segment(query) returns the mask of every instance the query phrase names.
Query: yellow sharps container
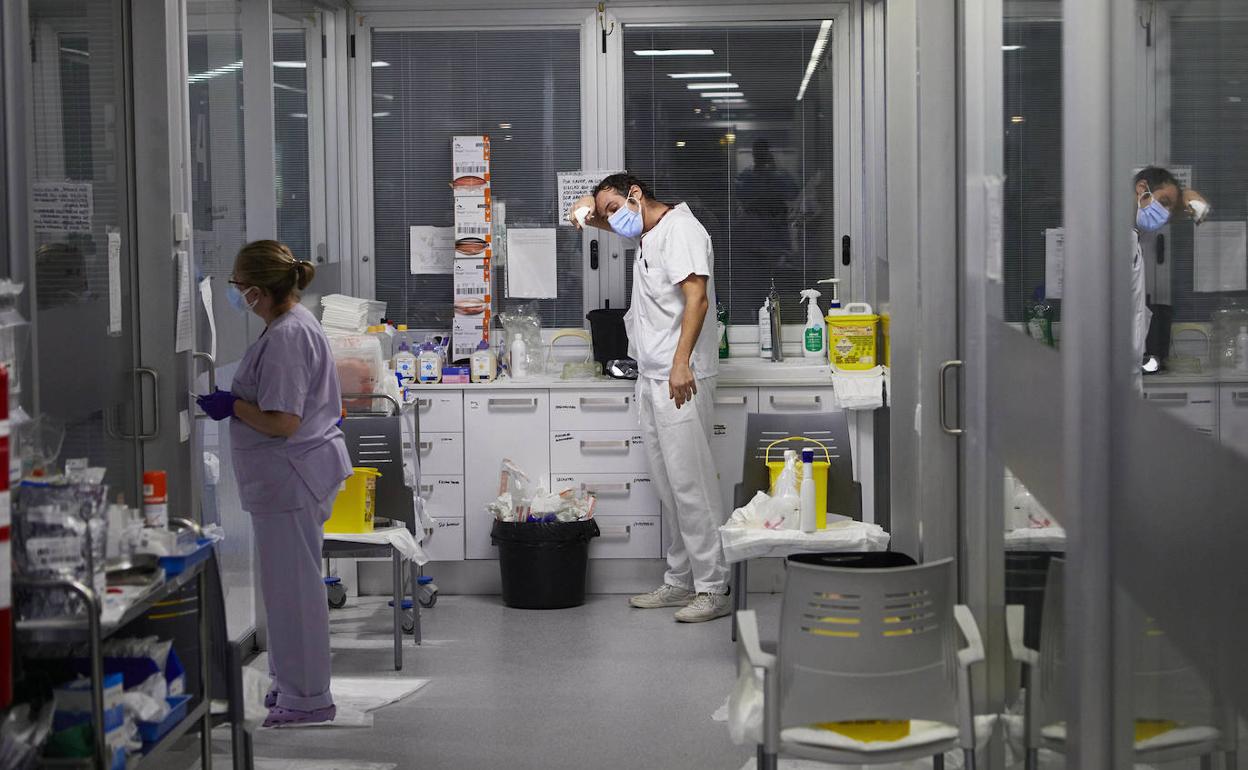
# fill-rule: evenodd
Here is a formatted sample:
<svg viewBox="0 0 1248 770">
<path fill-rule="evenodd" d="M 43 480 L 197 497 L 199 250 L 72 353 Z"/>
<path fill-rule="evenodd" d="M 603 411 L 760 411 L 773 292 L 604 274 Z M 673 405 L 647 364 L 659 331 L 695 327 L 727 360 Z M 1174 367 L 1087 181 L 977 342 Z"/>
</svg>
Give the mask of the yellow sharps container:
<svg viewBox="0 0 1248 770">
<path fill-rule="evenodd" d="M 850 303 L 826 317 L 829 343 L 828 347 L 830 361 L 834 368 L 843 371 L 860 371 L 872 369 L 881 362 L 877 354 L 877 328 L 881 317 L 873 313 L 870 305 L 866 303 Z"/>
</svg>

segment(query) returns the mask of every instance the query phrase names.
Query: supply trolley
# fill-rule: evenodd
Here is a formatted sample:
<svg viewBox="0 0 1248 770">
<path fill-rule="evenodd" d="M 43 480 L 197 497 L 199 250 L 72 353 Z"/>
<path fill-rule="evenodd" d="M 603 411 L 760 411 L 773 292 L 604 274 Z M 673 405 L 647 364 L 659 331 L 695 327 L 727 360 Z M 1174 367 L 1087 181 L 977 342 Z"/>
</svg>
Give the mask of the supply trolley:
<svg viewBox="0 0 1248 770">
<path fill-rule="evenodd" d="M 340 517 L 336 504 L 336 518 L 351 521 L 350 531 L 326 531 L 323 552 L 324 558 L 364 558 L 389 555 L 393 563 L 394 655 L 395 670 L 401 670 L 403 661 L 402 633 L 412 633 L 417 646 L 421 643 L 421 606 L 432 607 L 436 600 L 437 587 L 421 572 L 426 559 L 421 546 L 432 534 L 432 521 L 425 515 L 413 490 L 419 488 L 420 474 L 418 454 L 414 448 L 419 445 L 419 419 L 415 409 L 403 406 L 386 394 L 343 394 L 343 401 L 348 407 L 341 427 L 345 435 L 352 464 L 357 473 L 371 478 L 372 497 L 358 502 L 373 510 L 360 516 Z M 330 607 L 339 608 L 346 604 L 346 590 L 339 577 L 329 576 L 325 579 Z M 391 526 L 377 527 L 374 522 L 388 522 Z"/>
</svg>

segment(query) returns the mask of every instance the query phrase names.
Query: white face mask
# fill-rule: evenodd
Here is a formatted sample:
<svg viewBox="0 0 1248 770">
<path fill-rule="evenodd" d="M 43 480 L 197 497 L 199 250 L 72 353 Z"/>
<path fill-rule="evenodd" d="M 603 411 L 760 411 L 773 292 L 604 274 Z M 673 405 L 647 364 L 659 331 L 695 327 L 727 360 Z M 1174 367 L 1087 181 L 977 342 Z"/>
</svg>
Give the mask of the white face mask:
<svg viewBox="0 0 1248 770">
<path fill-rule="evenodd" d="M 253 291 L 256 287 L 249 287 L 245 290 L 240 290 L 237 286 L 230 284 L 227 289 L 227 298 L 232 306 L 241 313 L 245 314 L 252 311 L 258 302 L 259 298 L 258 293 L 254 299 L 248 299 L 247 295 Z"/>
</svg>

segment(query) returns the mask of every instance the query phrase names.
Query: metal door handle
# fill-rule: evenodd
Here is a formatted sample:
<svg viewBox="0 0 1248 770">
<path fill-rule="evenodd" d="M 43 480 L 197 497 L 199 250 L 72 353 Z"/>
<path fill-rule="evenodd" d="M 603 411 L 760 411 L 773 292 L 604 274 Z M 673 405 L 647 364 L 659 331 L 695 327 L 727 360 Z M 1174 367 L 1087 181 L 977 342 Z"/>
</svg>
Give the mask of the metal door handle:
<svg viewBox="0 0 1248 770">
<path fill-rule="evenodd" d="M 773 396 L 770 397 L 770 402 L 772 406 L 795 406 L 799 407 L 808 405 L 816 407 L 821 406 L 822 401 L 822 397 L 817 395 L 808 397 L 784 396 Z"/>
<path fill-rule="evenodd" d="M 628 453 L 631 443 L 627 440 L 603 440 L 589 441 L 581 440 L 580 445 L 582 451 L 589 450 L 622 450 Z"/>
<path fill-rule="evenodd" d="M 431 451 L 433 447 L 433 441 L 421 441 L 418 446 L 420 452 L 424 452 Z"/>
<path fill-rule="evenodd" d="M 209 393 L 215 392 L 217 386 L 216 371 L 216 363 L 214 357 L 210 354 L 206 352 L 197 351 L 192 353 L 193 359 L 206 362 L 207 368 Z"/>
<path fill-rule="evenodd" d="M 628 496 L 631 492 L 631 483 L 620 483 L 616 484 L 582 484 L 582 489 L 590 494 L 599 495 L 606 495 L 610 494 Z"/>
<path fill-rule="evenodd" d="M 538 398 L 488 398 L 487 403 L 488 407 L 525 407 L 536 408 L 538 405 Z"/>
<path fill-rule="evenodd" d="M 420 488 L 420 497 L 427 499 L 433 496 L 434 489 L 434 484 L 421 484 L 419 490 Z"/>
<path fill-rule="evenodd" d="M 631 539 L 631 524 L 619 527 L 599 527 L 600 537 L 605 538 L 609 537 L 616 538 Z"/>
<path fill-rule="evenodd" d="M 742 406 L 747 405 L 747 396 L 739 396 L 737 397 L 717 397 L 714 402 L 714 406 Z M 774 396 L 773 398 L 773 405 L 774 403 Z"/>
<path fill-rule="evenodd" d="M 432 406 L 432 399 L 428 398 L 417 398 L 416 402 L 419 408 L 426 408 Z"/>
<path fill-rule="evenodd" d="M 1154 401 L 1168 402 L 1166 406 L 1184 405 L 1188 403 L 1189 399 L 1189 392 L 1161 392 L 1159 393 L 1146 393 L 1145 395 L 1147 400 Z"/>
<path fill-rule="evenodd" d="M 589 407 L 616 407 L 628 409 L 631 397 L 625 396 L 620 398 L 597 397 L 581 397 L 578 402 L 582 408 Z"/>
<path fill-rule="evenodd" d="M 1234 391 L 1231 393 L 1232 401 L 1237 403 L 1242 402 L 1248 401 L 1248 391 Z"/>
<path fill-rule="evenodd" d="M 138 439 L 144 441 L 150 441 L 158 438 L 160 430 L 159 385 L 159 375 L 156 370 L 146 367 L 138 367 L 134 370 L 137 378 L 150 377 L 152 384 L 152 417 L 152 430 L 148 432 L 142 432 L 138 433 Z M 140 382 L 140 398 L 144 398 Z M 140 421 L 143 415 L 140 411 Z"/>
<path fill-rule="evenodd" d="M 959 436 L 965 432 L 963 428 L 950 426 L 947 420 L 947 381 L 946 374 L 950 368 L 962 368 L 964 361 L 955 359 L 946 361 L 940 365 L 938 378 L 939 382 L 939 420 L 941 429 L 948 435 Z"/>
</svg>

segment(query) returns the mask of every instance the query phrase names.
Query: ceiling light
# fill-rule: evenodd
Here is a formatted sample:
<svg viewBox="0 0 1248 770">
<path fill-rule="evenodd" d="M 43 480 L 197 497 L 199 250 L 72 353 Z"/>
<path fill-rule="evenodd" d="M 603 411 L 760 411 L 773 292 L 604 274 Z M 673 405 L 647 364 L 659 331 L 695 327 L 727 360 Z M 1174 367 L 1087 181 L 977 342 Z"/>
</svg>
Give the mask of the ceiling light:
<svg viewBox="0 0 1248 770">
<path fill-rule="evenodd" d="M 288 69 L 306 69 L 308 63 L 297 61 L 273 61 L 273 68 Z"/>
<path fill-rule="evenodd" d="M 640 56 L 705 56 L 714 55 L 713 49 L 650 49 L 648 50 L 635 50 L 634 54 Z"/>
<path fill-rule="evenodd" d="M 1025 118 L 1021 116 L 1016 115 L 1011 117 L 1011 123 L 1016 124 L 1020 124 L 1024 122 Z"/>
<path fill-rule="evenodd" d="M 84 57 L 90 57 L 90 52 L 65 46 L 60 46 L 60 52 Z"/>
<path fill-rule="evenodd" d="M 374 68 L 378 68 L 389 67 L 391 63 L 384 61 L 373 61 L 370 65 Z"/>
<path fill-rule="evenodd" d="M 691 83 L 686 85 L 687 89 L 692 90 L 723 89 L 732 89 L 739 88 L 739 84 L 732 82 L 723 82 L 719 83 Z"/>
<path fill-rule="evenodd" d="M 796 98 L 800 102 L 803 98 L 809 83 L 826 49 L 830 30 L 832 24 L 831 20 L 823 20 L 812 50 L 810 58 Z"/>
<path fill-rule="evenodd" d="M 684 147 L 686 146 L 686 142 L 682 140 L 677 142 L 676 141 L 675 146 L 679 148 Z"/>
<path fill-rule="evenodd" d="M 393 95 L 381 93 L 375 93 L 374 97 L 389 101 L 393 101 L 395 98 Z"/>
<path fill-rule="evenodd" d="M 737 91 L 722 91 L 718 92 L 701 92 L 700 95 L 704 97 L 740 97 L 744 96 L 743 92 Z"/>
<path fill-rule="evenodd" d="M 308 115 L 305 113 L 289 113 L 289 117 L 299 119 L 307 119 Z"/>
<path fill-rule="evenodd" d="M 199 83 L 222 75 L 241 70 L 243 66 L 243 61 L 238 61 L 209 70 L 189 75 L 187 80 L 189 84 Z"/>
<path fill-rule="evenodd" d="M 700 108 L 694 108 L 694 110 L 693 110 L 695 114 L 700 114 L 702 113 L 702 109 Z"/>
<path fill-rule="evenodd" d="M 1021 50 L 1025 48 L 1025 46 L 1019 45 L 1003 45 L 1001 48 L 1002 51 L 1017 51 Z"/>
<path fill-rule="evenodd" d="M 374 112 L 373 115 L 374 118 L 387 117 L 391 115 L 391 113 L 387 111 L 385 112 Z"/>
<path fill-rule="evenodd" d="M 747 100 L 743 98 L 720 98 L 714 99 L 711 101 L 718 104 L 743 104 L 747 103 Z"/>
<path fill-rule="evenodd" d="M 510 135 L 505 135 L 504 140 L 506 141 L 510 141 L 512 140 L 512 136 Z"/>
<path fill-rule="evenodd" d="M 280 83 L 274 82 L 273 85 L 275 89 L 283 90 L 301 94 L 305 94 L 306 90 L 297 88 Z"/>
<path fill-rule="evenodd" d="M 694 79 L 724 77 L 731 77 L 731 72 L 698 72 L 696 73 L 669 73 L 667 77 L 677 79 Z"/>
<path fill-rule="evenodd" d="M 499 123 L 498 126 L 501 129 L 510 129 L 512 128 L 512 124 L 508 122 L 509 123 Z"/>
</svg>

